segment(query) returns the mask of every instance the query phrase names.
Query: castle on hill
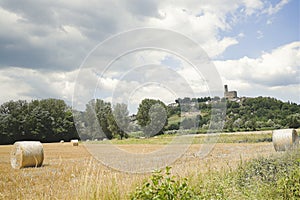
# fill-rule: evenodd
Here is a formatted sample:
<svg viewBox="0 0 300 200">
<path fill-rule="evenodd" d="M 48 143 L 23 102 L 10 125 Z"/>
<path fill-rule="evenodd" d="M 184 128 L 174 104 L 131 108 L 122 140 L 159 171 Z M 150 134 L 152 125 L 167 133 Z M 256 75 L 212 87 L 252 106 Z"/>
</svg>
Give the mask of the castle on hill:
<svg viewBox="0 0 300 200">
<path fill-rule="evenodd" d="M 226 85 L 224 85 L 224 98 L 228 99 L 229 100 L 237 99 L 238 98 L 237 95 L 237 91 L 228 91 L 228 86 Z"/>
</svg>

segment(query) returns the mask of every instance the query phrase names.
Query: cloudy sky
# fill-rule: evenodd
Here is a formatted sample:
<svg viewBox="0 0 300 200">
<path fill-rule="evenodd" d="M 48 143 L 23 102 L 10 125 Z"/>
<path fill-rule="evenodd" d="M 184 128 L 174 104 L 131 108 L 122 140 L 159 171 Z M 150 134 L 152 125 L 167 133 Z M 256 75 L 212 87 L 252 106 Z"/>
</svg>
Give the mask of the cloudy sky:
<svg viewBox="0 0 300 200">
<path fill-rule="evenodd" d="M 168 103 L 176 97 L 188 94 L 180 91 L 191 91 L 197 95 L 211 94 L 206 86 L 208 82 L 213 82 L 214 77 L 196 76 L 188 60 L 181 57 L 191 46 L 178 36 L 161 37 L 161 43 L 171 38 L 174 43 L 182 45 L 179 52 L 160 51 L 153 49 L 136 50 L 125 55 L 119 50 L 128 51 L 137 46 L 124 44 L 141 44 L 145 38 L 149 40 L 151 34 L 140 34 L 133 33 L 121 39 L 121 45 L 113 36 L 129 30 L 146 27 L 171 30 L 180 33 L 198 44 L 202 50 L 195 50 L 196 53 L 207 55 L 217 70 L 216 78 L 229 85 L 229 90 L 237 90 L 239 96 L 271 96 L 282 100 L 300 103 L 300 81 L 299 0 L 276 0 L 272 1 L 262 0 L 192 0 L 188 1 L 174 0 L 99 0 L 85 1 L 81 0 L 69 1 L 44 1 L 30 0 L 26 1 L 2 0 L 0 4 L 0 103 L 12 100 L 25 99 L 60 98 L 71 104 L 73 95 L 79 98 L 99 97 L 104 99 L 120 101 L 121 94 L 134 104 L 145 97 L 161 98 Z M 107 70 L 106 66 L 102 66 L 103 57 L 114 60 Z M 116 41 L 105 46 L 101 46 L 106 39 Z M 174 91 L 171 86 L 177 85 L 178 90 Z M 158 43 L 155 47 L 160 48 Z"/>
</svg>

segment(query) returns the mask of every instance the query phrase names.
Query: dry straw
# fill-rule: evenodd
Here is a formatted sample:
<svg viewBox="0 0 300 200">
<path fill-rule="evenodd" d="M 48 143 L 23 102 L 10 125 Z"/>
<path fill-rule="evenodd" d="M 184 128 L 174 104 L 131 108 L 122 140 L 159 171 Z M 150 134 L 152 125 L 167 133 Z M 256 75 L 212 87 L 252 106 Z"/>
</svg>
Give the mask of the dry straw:
<svg viewBox="0 0 300 200">
<path fill-rule="evenodd" d="M 10 158 L 12 168 L 17 169 L 23 168 L 26 167 L 41 167 L 44 159 L 44 155 L 43 146 L 39 141 L 21 141 L 19 142 L 15 142 L 13 146 L 13 148 L 11 152 L 11 160 Z"/>
<path fill-rule="evenodd" d="M 73 146 L 78 146 L 79 144 L 79 143 L 78 139 L 75 139 L 71 140 L 72 147 Z"/>
<path fill-rule="evenodd" d="M 272 138 L 274 147 L 276 151 L 285 151 L 298 147 L 299 139 L 297 133 L 295 129 L 282 129 L 280 130 L 274 130 L 273 133 Z"/>
</svg>

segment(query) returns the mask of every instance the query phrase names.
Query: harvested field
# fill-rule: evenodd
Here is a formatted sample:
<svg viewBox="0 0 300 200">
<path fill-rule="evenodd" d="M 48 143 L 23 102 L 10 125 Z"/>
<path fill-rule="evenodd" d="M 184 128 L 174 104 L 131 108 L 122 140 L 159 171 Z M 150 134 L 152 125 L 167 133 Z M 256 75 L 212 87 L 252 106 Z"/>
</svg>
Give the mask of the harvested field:
<svg viewBox="0 0 300 200">
<path fill-rule="evenodd" d="M 105 199 L 127 199 L 129 194 L 137 185 L 142 183 L 145 177 L 149 176 L 149 174 L 136 174 L 120 172 L 107 167 L 95 160 L 87 150 L 83 144 L 75 148 L 69 143 L 53 143 L 44 145 L 45 158 L 43 166 L 39 168 L 27 168 L 19 170 L 12 169 L 10 165 L 10 152 L 13 146 L 0 146 L 0 199 L 89 199 L 96 196 Z M 269 142 L 264 142 L 260 143 L 220 143 L 216 144 L 213 150 L 209 155 L 202 159 L 196 156 L 201 144 L 192 144 L 186 153 L 172 164 L 172 172 L 183 177 L 193 174 L 204 173 L 209 170 L 218 170 L 226 168 L 235 168 L 239 162 L 261 156 L 267 156 L 275 153 L 273 144 Z M 148 153 L 162 148 L 162 144 L 118 144 L 119 148 L 132 153 Z M 94 144 L 97 146 L 103 148 L 103 144 Z M 115 155 L 119 159 L 127 159 L 125 158 L 119 158 Z"/>
</svg>

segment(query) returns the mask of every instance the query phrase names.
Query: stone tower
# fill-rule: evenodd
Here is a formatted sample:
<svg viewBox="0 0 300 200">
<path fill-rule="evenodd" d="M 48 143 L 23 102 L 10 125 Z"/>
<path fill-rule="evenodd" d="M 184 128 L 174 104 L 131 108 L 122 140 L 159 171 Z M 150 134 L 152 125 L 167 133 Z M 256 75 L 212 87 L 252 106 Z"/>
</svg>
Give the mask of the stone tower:
<svg viewBox="0 0 300 200">
<path fill-rule="evenodd" d="M 228 86 L 226 85 L 224 85 L 224 89 L 225 93 L 228 92 Z"/>
<path fill-rule="evenodd" d="M 237 97 L 237 91 L 228 91 L 228 86 L 226 85 L 224 85 L 224 97 L 229 100 L 236 99 Z"/>
</svg>

